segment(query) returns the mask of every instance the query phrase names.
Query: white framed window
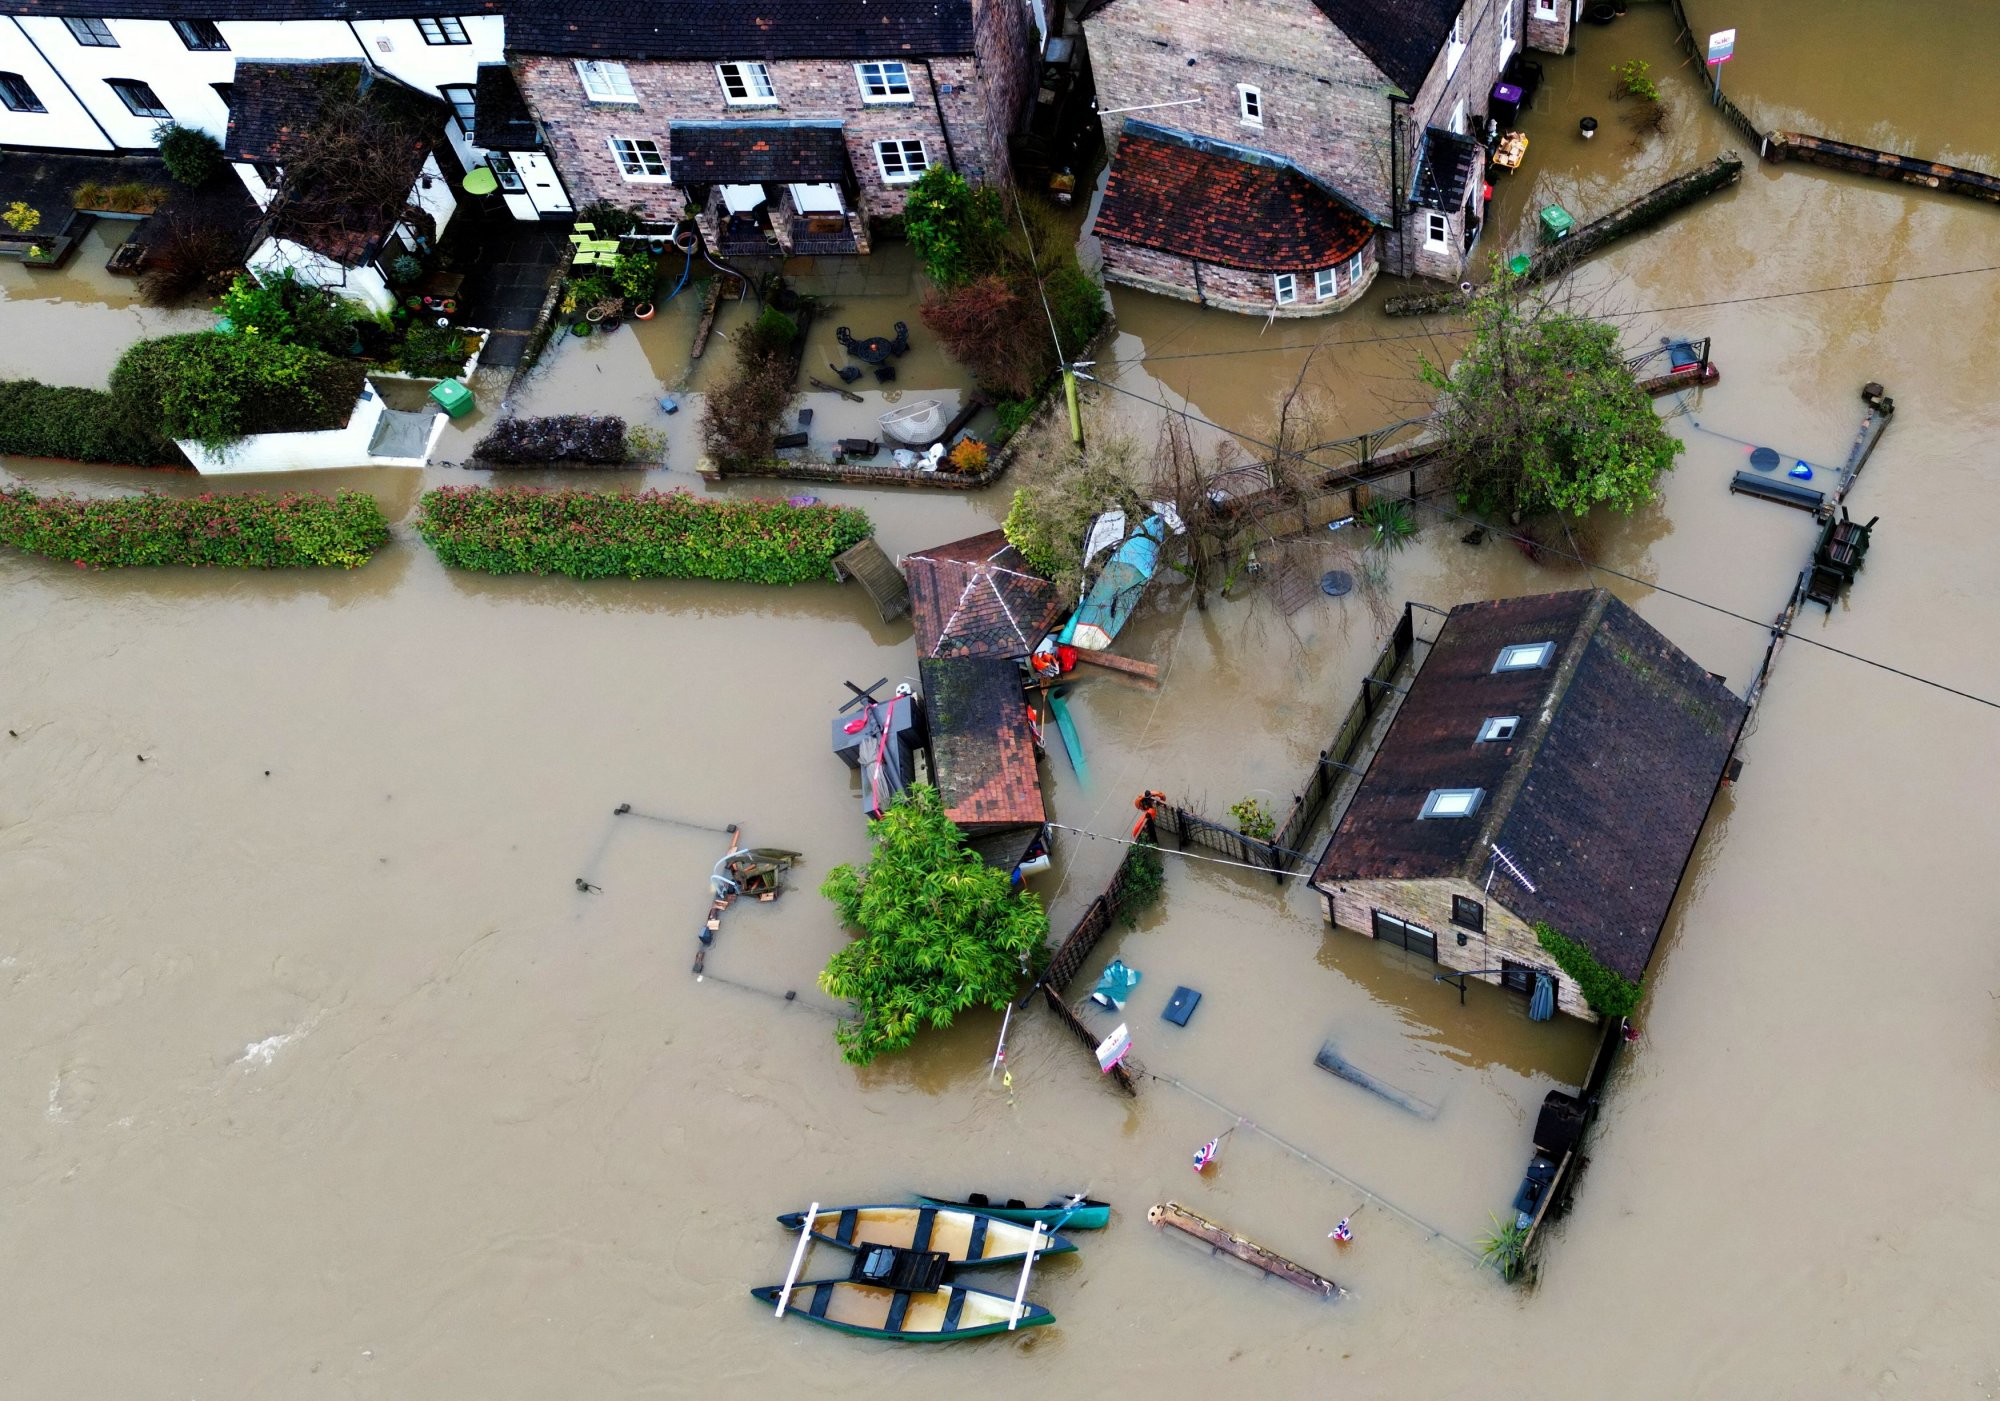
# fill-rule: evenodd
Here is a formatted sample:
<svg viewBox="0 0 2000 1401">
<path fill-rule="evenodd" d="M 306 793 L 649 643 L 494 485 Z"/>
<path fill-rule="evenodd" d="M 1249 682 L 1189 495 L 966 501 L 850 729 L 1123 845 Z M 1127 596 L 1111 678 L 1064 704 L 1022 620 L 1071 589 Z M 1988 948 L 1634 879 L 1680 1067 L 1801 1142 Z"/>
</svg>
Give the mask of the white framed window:
<svg viewBox="0 0 2000 1401">
<path fill-rule="evenodd" d="M 636 95 L 625 64 L 605 61 L 575 60 L 575 67 L 587 99 L 594 102 L 615 103 L 637 103 Z"/>
<path fill-rule="evenodd" d="M 476 89 L 470 85 L 441 85 L 439 91 L 451 107 L 467 140 L 473 139 L 476 105 Z"/>
<path fill-rule="evenodd" d="M 1240 123 L 1247 126 L 1262 127 L 1264 123 L 1263 109 L 1261 91 L 1258 87 L 1246 84 L 1237 86 Z"/>
<path fill-rule="evenodd" d="M 884 183 L 892 185 L 909 184 L 917 180 L 929 166 L 926 150 L 922 139 L 893 139 L 876 142 L 874 147 L 879 170 Z"/>
<path fill-rule="evenodd" d="M 1465 22 L 1462 14 L 1453 20 L 1446 47 L 1446 74 L 1448 79 L 1454 73 L 1466 49 Z"/>
<path fill-rule="evenodd" d="M 1297 280 L 1294 273 L 1276 273 L 1273 278 L 1274 296 L 1277 305 L 1287 305 L 1297 302 Z"/>
<path fill-rule="evenodd" d="M 666 181 L 669 174 L 666 159 L 655 140 L 614 137 L 609 139 L 609 145 L 617 160 L 623 177 L 630 182 Z"/>
<path fill-rule="evenodd" d="M 109 29 L 106 20 L 95 18 L 65 18 L 64 24 L 79 45 L 89 47 L 119 47 L 118 42 Z"/>
<path fill-rule="evenodd" d="M 1499 6 L 1499 62 L 1503 68 L 1516 47 L 1515 21 L 1513 5 L 1505 0 Z"/>
<path fill-rule="evenodd" d="M 1466 134 L 1467 126 L 1467 105 L 1466 100 L 1462 95 L 1454 106 L 1449 120 L 1450 130 L 1461 135 Z"/>
<path fill-rule="evenodd" d="M 1425 217 L 1425 236 L 1426 246 L 1433 250 L 1448 250 L 1450 245 L 1450 226 L 1448 216 L 1440 211 L 1427 211 Z"/>
<path fill-rule="evenodd" d="M 901 62 L 864 62 L 855 65 L 858 80 L 864 102 L 872 104 L 885 103 L 908 103 L 914 100 L 907 66 Z"/>
<path fill-rule="evenodd" d="M 1560 10 L 1560 0 L 1534 0 L 1536 14 L 1541 17 L 1552 18 L 1559 16 Z"/>
<path fill-rule="evenodd" d="M 1517 731 L 1519 720 L 1519 716 L 1491 716 L 1483 722 L 1479 734 L 1479 740 L 1483 742 L 1496 741 L 1504 741 L 1512 738 Z"/>
<path fill-rule="evenodd" d="M 1512 644 L 1502 648 L 1492 669 L 1494 673 L 1538 669 L 1546 666 L 1552 658 L 1555 650 L 1553 642 L 1538 642 L 1525 644 Z"/>
<path fill-rule="evenodd" d="M 1328 268 L 1315 271 L 1315 299 L 1322 301 L 1335 297 L 1338 293 L 1337 269 Z"/>
<path fill-rule="evenodd" d="M 716 69 L 727 104 L 739 106 L 777 105 L 778 101 L 767 65 L 761 62 L 732 62 L 717 64 Z"/>
<path fill-rule="evenodd" d="M 1445 819 L 1469 816 L 1476 812 L 1483 800 L 1483 789 L 1431 789 L 1418 816 L 1425 819 Z"/>
<path fill-rule="evenodd" d="M 1363 269 L 1363 256 L 1362 252 L 1357 252 L 1347 262 L 1344 269 L 1346 283 L 1350 289 L 1359 283 Z"/>
<path fill-rule="evenodd" d="M 435 18 L 417 18 L 416 23 L 426 45 L 465 45 L 471 42 L 460 20 L 456 17 L 446 16 Z"/>
</svg>

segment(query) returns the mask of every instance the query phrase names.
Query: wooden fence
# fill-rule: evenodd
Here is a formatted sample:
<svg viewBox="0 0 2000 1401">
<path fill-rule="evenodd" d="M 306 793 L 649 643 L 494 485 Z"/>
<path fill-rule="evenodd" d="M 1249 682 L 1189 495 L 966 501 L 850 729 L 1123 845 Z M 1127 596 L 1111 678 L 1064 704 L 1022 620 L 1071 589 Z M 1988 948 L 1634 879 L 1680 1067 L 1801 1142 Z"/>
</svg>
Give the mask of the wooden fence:
<svg viewBox="0 0 2000 1401">
<path fill-rule="evenodd" d="M 1106 889 L 1089 904 L 1059 946 L 1040 979 L 1022 1000 L 1024 1004 L 1039 989 L 1051 1013 L 1094 1055 L 1100 1038 L 1086 1026 L 1065 1001 L 1068 985 L 1123 907 L 1126 885 L 1124 864 L 1122 860 Z M 1108 1074 L 1127 1095 L 1137 1097 L 1136 1081 L 1122 1064 L 1113 1067 Z"/>
<path fill-rule="evenodd" d="M 1718 111 L 1742 135 L 1749 145 L 1761 158 L 1764 153 L 1765 136 L 1748 116 L 1720 90 L 1720 80 L 1716 70 L 1708 66 L 1704 44 L 1696 36 L 1681 0 L 1667 0 L 1678 26 L 1678 39 Z"/>
</svg>

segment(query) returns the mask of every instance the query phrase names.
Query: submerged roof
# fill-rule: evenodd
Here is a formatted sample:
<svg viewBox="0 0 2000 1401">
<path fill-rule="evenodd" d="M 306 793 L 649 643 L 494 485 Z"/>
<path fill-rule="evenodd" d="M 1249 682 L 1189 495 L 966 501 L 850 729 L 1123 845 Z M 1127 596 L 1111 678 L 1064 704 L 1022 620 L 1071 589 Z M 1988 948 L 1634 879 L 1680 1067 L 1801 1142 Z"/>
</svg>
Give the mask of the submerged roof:
<svg viewBox="0 0 2000 1401">
<path fill-rule="evenodd" d="M 1535 887 L 1531 892 L 1503 868 L 1494 876 L 1491 898 L 1527 922 L 1544 921 L 1585 945 L 1607 966 L 1634 980 L 1644 973 L 1747 709 L 1741 700 L 1610 593 L 1596 589 L 1463 605 L 1451 611 L 1313 875 L 1316 887 L 1353 879 L 1458 877 L 1483 884 L 1497 844 Z M 1440 789 L 1481 789 L 1479 807 L 1467 818 L 1421 818 L 1428 794 Z M 1554 648 L 1545 666 L 1495 672 L 1502 648 L 1545 642 Z M 1511 739 L 1481 741 L 1482 724 L 1494 717 L 1519 717 Z"/>
<path fill-rule="evenodd" d="M 1442 51 L 1454 17 L 1459 13 L 1464 0 L 1313 0 L 1318 9 L 1355 44 L 1369 60 L 1408 95 L 1414 96 Z M 1119 0 L 1083 0 L 1077 11 L 1079 19 L 1089 19 Z M 1123 0 L 1127 4 L 1138 4 L 1142 0 Z M 1144 0 L 1159 6 L 1163 0 Z"/>
<path fill-rule="evenodd" d="M 840 122 L 771 122 L 673 122 L 669 124 L 670 172 L 675 184 L 847 181 L 851 178 L 851 164 Z"/>
<path fill-rule="evenodd" d="M 1179 133 L 1128 121 L 1117 146 L 1096 224 L 1098 236 L 1228 267 L 1264 272 L 1316 270 L 1336 265 L 1364 249 L 1376 230 L 1371 222 L 1280 159 L 1246 151 L 1229 151 Z"/>
<path fill-rule="evenodd" d="M 972 0 L 532 0 L 514 5 L 508 20 L 507 49 L 519 53 L 639 59 L 725 60 L 830 57 L 885 59 L 964 54 L 973 52 Z"/>
<path fill-rule="evenodd" d="M 1043 824 L 1046 817 L 1021 668 L 1015 660 L 983 658 L 921 658 L 919 666 L 939 790 L 949 817 L 962 827 L 973 829 Z"/>
<path fill-rule="evenodd" d="M 989 657 L 1014 658 L 1026 657 L 1063 616 L 1068 606 L 1054 583 L 1033 570 L 1001 531 L 995 530 L 910 555 L 901 564 L 909 586 L 916 645 L 919 657 Z"/>
</svg>

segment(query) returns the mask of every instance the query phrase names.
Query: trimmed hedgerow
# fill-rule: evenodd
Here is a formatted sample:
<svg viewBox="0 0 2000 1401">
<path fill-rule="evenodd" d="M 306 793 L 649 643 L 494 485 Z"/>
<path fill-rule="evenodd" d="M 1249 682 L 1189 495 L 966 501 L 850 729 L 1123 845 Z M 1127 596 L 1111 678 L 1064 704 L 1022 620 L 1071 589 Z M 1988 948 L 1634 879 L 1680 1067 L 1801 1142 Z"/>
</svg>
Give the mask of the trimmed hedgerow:
<svg viewBox="0 0 2000 1401">
<path fill-rule="evenodd" d="M 706 498 L 683 492 L 603 493 L 562 489 L 447 487 L 424 493 L 417 530 L 447 567 L 490 573 L 562 574 L 577 578 L 693 578 L 783 584 L 834 579 L 833 557 L 873 534 L 872 522 L 858 508 L 793 505 L 777 500 Z"/>
<path fill-rule="evenodd" d="M 33 380 L 0 381 L 0 453 L 139 466 L 187 466 L 187 459 L 173 442 L 125 423 L 112 396 L 103 390 L 42 384 Z"/>
<path fill-rule="evenodd" d="M 342 492 L 332 498 L 304 493 L 277 496 L 205 494 L 187 499 L 148 495 L 89 500 L 65 494 L 43 496 L 21 489 L 0 492 L 0 544 L 88 567 L 161 566 L 212 566 L 242 568 L 359 567 L 390 534 L 376 499 L 364 493 Z"/>
<path fill-rule="evenodd" d="M 473 449 L 472 457 L 481 465 L 498 466 L 552 465 L 566 463 L 621 465 L 628 459 L 625 421 L 617 416 L 560 415 L 556 416 L 500 419 Z"/>
<path fill-rule="evenodd" d="M 1562 934 L 1547 922 L 1538 921 L 1533 926 L 1538 942 L 1555 960 L 1560 968 L 1576 981 L 1588 1005 L 1602 1017 L 1621 1018 L 1629 1015 L 1640 999 L 1641 985 L 1606 967 L 1581 943 Z"/>
</svg>

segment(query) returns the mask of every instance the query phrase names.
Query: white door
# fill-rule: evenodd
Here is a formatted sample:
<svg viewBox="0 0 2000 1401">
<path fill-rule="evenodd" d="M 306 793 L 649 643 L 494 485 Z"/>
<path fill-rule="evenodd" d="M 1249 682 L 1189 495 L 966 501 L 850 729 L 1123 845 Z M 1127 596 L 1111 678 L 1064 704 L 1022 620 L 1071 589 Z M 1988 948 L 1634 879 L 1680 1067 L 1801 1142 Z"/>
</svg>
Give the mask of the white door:
<svg viewBox="0 0 2000 1401">
<path fill-rule="evenodd" d="M 839 185 L 835 183 L 813 184 L 801 184 L 793 183 L 789 187 L 793 203 L 801 214 L 844 214 Z"/>
<path fill-rule="evenodd" d="M 548 155 L 534 152 L 513 153 L 514 165 L 536 210 L 543 214 L 572 212 L 574 207 Z"/>
</svg>

